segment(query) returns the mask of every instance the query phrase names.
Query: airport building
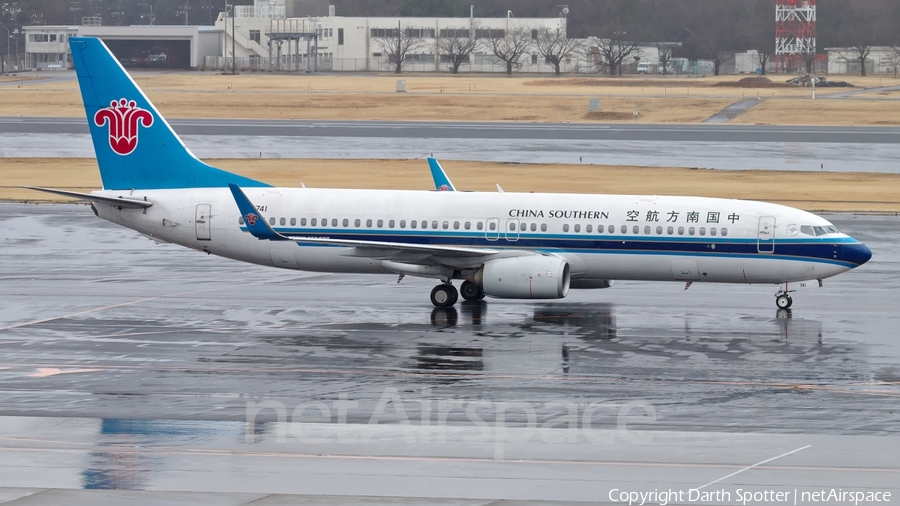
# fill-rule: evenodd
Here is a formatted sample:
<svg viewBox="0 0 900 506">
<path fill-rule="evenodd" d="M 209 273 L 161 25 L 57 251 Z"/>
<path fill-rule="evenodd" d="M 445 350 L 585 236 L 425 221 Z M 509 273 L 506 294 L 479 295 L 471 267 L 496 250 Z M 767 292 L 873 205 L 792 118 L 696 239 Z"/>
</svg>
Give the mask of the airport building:
<svg viewBox="0 0 900 506">
<path fill-rule="evenodd" d="M 503 35 L 514 29 L 525 29 L 535 40 L 539 31 L 544 28 L 566 32 L 566 14 L 550 18 L 515 18 L 511 10 L 506 18 L 342 17 L 336 15 L 334 6 L 327 6 L 327 13 L 322 16 L 291 17 L 291 9 L 296 14 L 303 11 L 297 2 L 284 4 L 284 0 L 256 0 L 254 5 L 235 6 L 233 16 L 223 11 L 214 26 L 225 34 L 225 45 L 222 58 L 207 58 L 203 66 L 209 69 L 230 69 L 232 62 L 239 69 L 314 71 L 387 71 L 391 69 L 383 45 L 402 31 L 402 36 L 413 39 L 403 71 L 449 71 L 449 60 L 439 47 L 439 38 L 474 35 L 482 40 Z M 480 44 L 460 67 L 459 72 L 506 72 L 505 64 L 493 55 L 485 44 Z M 522 72 L 553 72 L 553 66 L 532 46 L 526 51 L 515 70 Z M 573 71 L 579 62 L 574 56 L 562 63 L 562 72 Z"/>
<path fill-rule="evenodd" d="M 97 23 L 77 26 L 48 25 L 23 27 L 26 41 L 25 70 L 49 70 L 72 69 L 72 63 L 68 40 L 72 36 L 91 36 L 101 38 L 127 68 L 200 68 L 205 57 L 219 55 L 224 42 L 224 34 L 212 26 L 153 26 L 149 25 L 131 26 L 101 26 Z"/>
</svg>

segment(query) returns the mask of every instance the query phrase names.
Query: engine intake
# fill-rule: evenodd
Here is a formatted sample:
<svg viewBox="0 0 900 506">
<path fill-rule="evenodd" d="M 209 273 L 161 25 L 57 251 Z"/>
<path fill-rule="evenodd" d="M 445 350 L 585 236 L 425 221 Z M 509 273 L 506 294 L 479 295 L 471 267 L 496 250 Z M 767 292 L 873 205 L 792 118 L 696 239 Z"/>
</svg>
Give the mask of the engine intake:
<svg viewBox="0 0 900 506">
<path fill-rule="evenodd" d="M 475 282 L 482 287 L 485 295 L 498 298 L 525 299 L 557 299 L 566 297 L 570 284 L 570 269 L 568 263 L 561 258 L 549 256 L 529 255 L 487 261 L 481 269 L 476 273 Z"/>
</svg>

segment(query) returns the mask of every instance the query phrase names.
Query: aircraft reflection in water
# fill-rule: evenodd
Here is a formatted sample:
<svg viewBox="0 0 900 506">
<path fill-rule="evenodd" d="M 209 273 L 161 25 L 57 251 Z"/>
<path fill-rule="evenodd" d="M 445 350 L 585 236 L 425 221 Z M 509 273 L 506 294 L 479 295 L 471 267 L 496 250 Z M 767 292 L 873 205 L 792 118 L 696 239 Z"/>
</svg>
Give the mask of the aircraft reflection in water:
<svg viewBox="0 0 900 506">
<path fill-rule="evenodd" d="M 822 323 L 814 320 L 793 318 L 790 310 L 779 310 L 773 318 L 743 318 L 735 322 L 711 322 L 689 317 L 683 318 L 683 326 L 629 326 L 624 329 L 618 329 L 614 304 L 556 304 L 534 305 L 532 318 L 519 323 L 491 322 L 487 314 L 487 305 L 479 301 L 462 303 L 459 312 L 454 308 L 435 308 L 430 314 L 431 326 L 463 333 L 467 330 L 475 331 L 478 336 L 498 339 L 528 335 L 561 338 L 573 338 L 573 343 L 555 343 L 554 355 L 560 357 L 562 372 L 569 373 L 572 360 L 579 353 L 592 353 L 600 349 L 605 353 L 633 351 L 639 353 L 642 346 L 652 344 L 666 349 L 659 353 L 702 352 L 708 343 L 727 343 L 730 348 L 740 347 L 742 342 L 753 348 L 763 347 L 767 353 L 806 353 L 805 347 L 817 348 L 822 342 Z M 427 338 L 417 346 L 416 367 L 422 370 L 471 372 L 488 370 L 485 361 L 493 354 L 490 350 L 470 345 L 447 346 L 429 343 Z M 494 343 L 484 342 L 488 347 Z"/>
</svg>

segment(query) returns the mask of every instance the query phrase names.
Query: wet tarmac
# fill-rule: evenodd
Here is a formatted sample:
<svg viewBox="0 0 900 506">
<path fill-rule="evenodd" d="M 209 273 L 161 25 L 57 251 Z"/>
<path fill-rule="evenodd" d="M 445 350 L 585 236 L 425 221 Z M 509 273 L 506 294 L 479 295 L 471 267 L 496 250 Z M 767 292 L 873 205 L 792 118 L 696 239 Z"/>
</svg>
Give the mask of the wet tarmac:
<svg viewBox="0 0 900 506">
<path fill-rule="evenodd" d="M 79 504 L 145 500 L 150 504 L 191 500 L 190 493 L 206 492 L 209 503 L 287 504 L 298 500 L 324 504 L 356 502 L 414 504 L 423 497 L 449 504 L 481 504 L 498 499 L 616 502 L 618 491 L 727 490 L 731 499 L 667 501 L 683 503 L 734 504 L 738 491 L 773 489 L 800 494 L 797 504 L 849 504 L 801 497 L 815 488 L 900 493 L 900 349 L 896 289 L 900 274 L 900 217 L 833 215 L 828 219 L 872 248 L 874 259 L 862 267 L 795 294 L 793 313 L 775 312 L 772 286 L 718 286 L 620 282 L 608 290 L 578 291 L 556 302 L 495 301 L 435 311 L 428 302 L 429 280 L 307 273 L 256 267 L 152 241 L 94 217 L 87 206 L 2 204 L 0 212 L 0 450 L 0 501 L 20 497 L 18 505 L 63 500 Z"/>
<path fill-rule="evenodd" d="M 172 121 L 173 127 L 197 156 L 204 158 L 422 158 L 432 155 L 440 159 L 532 163 L 572 163 L 691 167 L 730 170 L 759 169 L 803 171 L 821 171 L 898 173 L 900 165 L 900 129 L 892 127 L 729 125 L 660 125 L 521 123 L 235 120 L 194 119 Z M 93 148 L 83 118 L 20 118 L 0 117 L 0 157 L 94 157 Z"/>
</svg>

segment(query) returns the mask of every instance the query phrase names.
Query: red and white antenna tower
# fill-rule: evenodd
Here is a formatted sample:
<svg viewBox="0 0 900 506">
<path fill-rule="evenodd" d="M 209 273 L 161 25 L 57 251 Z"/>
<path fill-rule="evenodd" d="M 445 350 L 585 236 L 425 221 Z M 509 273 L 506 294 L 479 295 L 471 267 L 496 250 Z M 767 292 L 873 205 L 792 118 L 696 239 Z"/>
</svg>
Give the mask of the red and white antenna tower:
<svg viewBox="0 0 900 506">
<path fill-rule="evenodd" d="M 816 0 L 775 0 L 776 6 L 776 47 L 775 52 L 777 65 L 783 70 L 796 69 L 802 54 L 816 54 Z"/>
</svg>

